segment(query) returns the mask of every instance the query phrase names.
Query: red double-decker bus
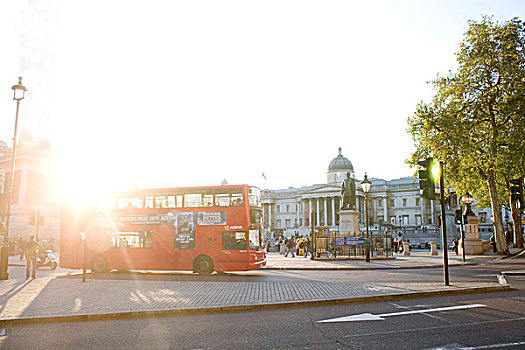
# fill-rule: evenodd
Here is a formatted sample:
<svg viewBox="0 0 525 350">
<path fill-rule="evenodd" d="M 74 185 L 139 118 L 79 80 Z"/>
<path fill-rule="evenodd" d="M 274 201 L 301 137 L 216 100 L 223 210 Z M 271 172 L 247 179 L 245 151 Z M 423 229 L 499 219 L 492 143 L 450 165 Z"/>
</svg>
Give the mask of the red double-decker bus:
<svg viewBox="0 0 525 350">
<path fill-rule="evenodd" d="M 117 197 L 115 209 L 110 213 L 93 210 L 79 214 L 65 208 L 62 218 L 60 245 L 60 267 L 78 269 L 83 267 L 84 255 L 83 238 L 87 245 L 87 267 L 96 273 L 115 269 L 138 270 L 179 270 L 192 271 L 202 274 L 210 274 L 215 271 L 243 271 L 256 269 L 266 264 L 266 254 L 264 250 L 261 223 L 262 213 L 260 191 L 257 187 L 245 185 L 215 186 L 183 188 L 142 189 L 120 193 Z"/>
</svg>

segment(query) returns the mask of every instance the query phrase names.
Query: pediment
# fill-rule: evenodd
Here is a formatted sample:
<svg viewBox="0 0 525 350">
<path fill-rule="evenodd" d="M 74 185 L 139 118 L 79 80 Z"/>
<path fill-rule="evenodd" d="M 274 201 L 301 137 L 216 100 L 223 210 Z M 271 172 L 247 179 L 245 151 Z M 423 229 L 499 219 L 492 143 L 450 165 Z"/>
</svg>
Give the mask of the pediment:
<svg viewBox="0 0 525 350">
<path fill-rule="evenodd" d="M 315 185 L 310 189 L 302 193 L 303 196 L 317 195 L 326 194 L 331 194 L 329 195 L 339 194 L 341 190 L 340 186 L 329 184 L 324 184 L 322 185 Z"/>
</svg>

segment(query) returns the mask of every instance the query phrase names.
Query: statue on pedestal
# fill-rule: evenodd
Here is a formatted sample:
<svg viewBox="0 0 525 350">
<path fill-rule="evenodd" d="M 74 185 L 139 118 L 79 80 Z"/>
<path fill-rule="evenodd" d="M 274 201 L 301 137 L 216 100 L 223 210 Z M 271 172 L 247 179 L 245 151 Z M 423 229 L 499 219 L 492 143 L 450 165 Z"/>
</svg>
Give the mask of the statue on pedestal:
<svg viewBox="0 0 525 350">
<path fill-rule="evenodd" d="M 350 177 L 350 172 L 346 172 L 346 177 L 343 182 L 341 188 L 341 192 L 342 202 L 341 209 L 343 210 L 347 209 L 348 210 L 355 210 L 356 208 L 355 180 Z"/>
</svg>

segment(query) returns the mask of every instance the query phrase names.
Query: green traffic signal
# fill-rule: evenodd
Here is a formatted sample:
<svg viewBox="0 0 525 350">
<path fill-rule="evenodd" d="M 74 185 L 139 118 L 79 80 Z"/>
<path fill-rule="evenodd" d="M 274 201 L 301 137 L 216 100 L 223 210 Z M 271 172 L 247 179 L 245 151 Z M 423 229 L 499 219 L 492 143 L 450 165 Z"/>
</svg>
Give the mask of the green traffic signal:
<svg viewBox="0 0 525 350">
<path fill-rule="evenodd" d="M 435 185 L 436 179 L 439 179 L 439 164 L 434 161 L 432 157 L 430 157 L 424 160 L 418 161 L 418 165 L 425 169 L 419 170 L 419 179 L 420 189 L 423 190 L 423 197 L 429 199 L 435 199 Z"/>
</svg>

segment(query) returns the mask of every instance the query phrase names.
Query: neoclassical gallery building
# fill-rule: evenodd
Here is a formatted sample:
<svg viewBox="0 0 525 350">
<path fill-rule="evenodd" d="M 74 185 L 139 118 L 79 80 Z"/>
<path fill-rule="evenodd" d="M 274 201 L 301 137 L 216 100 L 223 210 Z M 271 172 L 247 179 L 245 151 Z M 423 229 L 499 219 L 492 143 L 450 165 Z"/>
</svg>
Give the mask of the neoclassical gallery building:
<svg viewBox="0 0 525 350">
<path fill-rule="evenodd" d="M 340 147 L 337 156 L 328 163 L 327 183 L 285 189 L 263 190 L 263 222 L 266 238 L 273 237 L 310 234 L 310 218 L 314 215 L 318 226 L 322 226 L 331 231 L 339 232 L 339 211 L 341 204 L 341 184 L 348 171 L 355 180 L 356 186 L 356 208 L 359 213 L 360 228 L 364 231 L 365 213 L 364 207 L 365 197 L 360 185 L 361 179 L 355 178 L 354 168 L 349 159 L 344 156 Z M 368 207 L 370 229 L 374 232 L 383 232 L 387 231 L 401 236 L 428 233 L 439 234 L 441 215 L 439 201 L 424 199 L 420 194 L 418 179 L 410 176 L 392 180 L 385 180 L 377 178 L 369 178 L 372 182 L 368 196 Z M 453 197 L 446 203 L 447 232 L 450 239 L 457 237 L 458 231 L 454 222 L 454 213 L 458 206 L 457 199 Z M 485 225 L 490 228 L 491 224 L 487 219 Z M 480 224 L 480 234 L 485 231 Z"/>
</svg>

